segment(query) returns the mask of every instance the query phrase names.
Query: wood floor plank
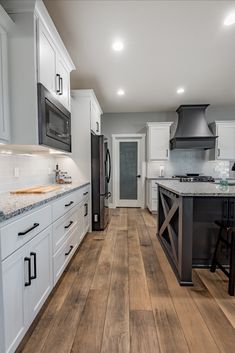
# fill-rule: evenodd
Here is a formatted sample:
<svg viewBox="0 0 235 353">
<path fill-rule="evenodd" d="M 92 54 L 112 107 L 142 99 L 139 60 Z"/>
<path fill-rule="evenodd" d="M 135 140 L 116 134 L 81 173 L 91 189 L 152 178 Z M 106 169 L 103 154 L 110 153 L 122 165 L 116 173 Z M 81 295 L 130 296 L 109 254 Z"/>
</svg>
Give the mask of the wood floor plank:
<svg viewBox="0 0 235 353">
<path fill-rule="evenodd" d="M 145 268 L 151 301 L 154 312 L 155 324 L 157 329 L 160 348 L 162 353 L 170 353 L 175 352 L 188 353 L 189 349 L 177 314 L 174 307 L 164 275 L 161 269 L 156 255 L 151 245 L 142 245 L 141 250 Z M 145 236 L 148 237 L 151 243 L 150 237 L 146 231 Z M 141 233 L 139 237 L 142 237 Z"/>
<path fill-rule="evenodd" d="M 107 298 L 102 292 L 102 290 L 96 290 L 92 289 L 89 292 L 83 312 L 81 317 L 73 344 L 71 351 L 71 353 L 100 353 L 103 334 L 104 324 L 105 319 L 107 302 Z"/>
<path fill-rule="evenodd" d="M 129 306 L 128 283 L 128 262 L 127 239 L 127 231 L 123 230 L 118 230 L 117 235 L 112 273 L 109 296 L 108 300 L 107 311 L 104 329 L 101 353 L 130 353 L 129 321 Z"/>
<path fill-rule="evenodd" d="M 130 310 L 152 310 L 150 298 L 147 284 L 145 271 L 141 253 L 137 229 L 128 229 L 128 242 L 129 264 L 129 288 L 130 306 Z"/>
<path fill-rule="evenodd" d="M 221 352 L 226 353 L 233 353 L 235 349 L 235 329 L 230 322 L 221 309 L 218 305 L 216 301 L 212 296 L 195 271 L 193 273 L 193 280 L 194 286 L 189 289 L 189 291 L 206 323 L 215 341 Z"/>
<path fill-rule="evenodd" d="M 219 277 L 216 273 L 212 273 L 207 269 L 197 269 L 196 273 L 197 273 L 202 281 L 208 289 L 211 294 L 215 299 L 218 304 L 229 320 L 234 328 L 235 328 L 235 298 L 228 295 L 227 291 L 223 286 L 222 280 L 220 276 Z"/>
<path fill-rule="evenodd" d="M 105 242 L 102 249 L 97 266 L 91 287 L 78 327 L 71 352 L 72 353 L 100 353 L 104 327 L 110 283 L 116 237 L 115 227 L 110 224 L 106 236 Z"/>
<path fill-rule="evenodd" d="M 191 296 L 187 287 L 181 287 L 178 282 L 168 262 L 159 242 L 156 237 L 155 231 L 151 227 L 149 230 L 153 245 L 159 261 L 159 265 L 164 273 L 168 288 L 176 311 L 184 333 L 187 342 L 191 352 L 194 353 L 206 353 L 208 352 L 219 353 L 219 349 L 198 308 L 196 304 Z"/>
<path fill-rule="evenodd" d="M 140 311 L 130 311 L 130 328 L 131 344 L 131 348 L 130 353 L 156 353 L 160 352 L 160 350 L 155 326 L 154 317 L 152 311 L 144 311 L 138 310 Z"/>
</svg>

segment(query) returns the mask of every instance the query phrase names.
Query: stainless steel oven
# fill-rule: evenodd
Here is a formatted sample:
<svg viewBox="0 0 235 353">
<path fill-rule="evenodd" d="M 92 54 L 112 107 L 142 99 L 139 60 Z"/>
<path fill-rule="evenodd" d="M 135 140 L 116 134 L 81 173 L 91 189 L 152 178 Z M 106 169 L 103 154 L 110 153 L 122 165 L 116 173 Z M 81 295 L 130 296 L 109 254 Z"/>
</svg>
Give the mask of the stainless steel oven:
<svg viewBox="0 0 235 353">
<path fill-rule="evenodd" d="M 41 83 L 38 83 L 38 118 L 39 140 L 39 144 L 69 152 L 71 152 L 71 114 Z"/>
</svg>

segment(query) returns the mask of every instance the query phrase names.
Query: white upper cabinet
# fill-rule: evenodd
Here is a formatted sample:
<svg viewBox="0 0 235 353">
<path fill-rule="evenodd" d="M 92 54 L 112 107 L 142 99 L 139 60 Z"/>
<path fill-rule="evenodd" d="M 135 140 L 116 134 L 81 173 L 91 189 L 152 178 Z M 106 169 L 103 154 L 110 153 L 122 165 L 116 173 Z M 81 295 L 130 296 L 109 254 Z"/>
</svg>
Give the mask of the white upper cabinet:
<svg viewBox="0 0 235 353">
<path fill-rule="evenodd" d="M 63 59 L 60 55 L 57 55 L 56 76 L 56 92 L 61 103 L 70 111 L 70 71 L 66 65 L 66 64 Z"/>
<path fill-rule="evenodd" d="M 49 91 L 55 93 L 56 87 L 55 88 L 56 82 L 56 52 L 55 48 L 52 43 L 52 39 L 40 20 L 38 20 L 38 81 L 42 83 Z"/>
<path fill-rule="evenodd" d="M 70 73 L 75 67 L 68 52 L 65 47 L 52 20 L 49 15 L 43 1 L 37 0 L 26 1 L 22 0 L 2 2 L 14 23 L 8 34 L 9 50 L 9 81 L 11 124 L 11 144 L 22 145 L 39 145 L 38 112 L 38 98 L 37 83 L 42 83 L 65 108 L 70 111 Z M 0 121 L 0 135 L 2 126 Z"/>
<path fill-rule="evenodd" d="M 234 160 L 235 158 L 235 121 L 216 121 L 215 123 L 211 124 L 211 125 L 214 135 L 218 136 L 216 140 L 216 143 L 215 150 L 210 151 L 212 159 L 223 160 Z"/>
<path fill-rule="evenodd" d="M 4 10 L 0 4 L 0 142 L 5 143 L 9 142 L 10 137 L 9 128 L 9 102 L 8 79 L 8 53 L 7 36 L 7 32 L 13 24 L 12 20 L 10 18 Z"/>
<path fill-rule="evenodd" d="M 169 158 L 169 154 L 170 145 L 169 147 L 170 133 L 170 127 L 172 123 L 171 122 L 167 123 L 160 123 L 162 122 L 156 123 L 154 123 L 150 122 L 152 123 L 147 123 L 147 157 L 148 161 L 159 160 L 168 160 Z"/>
<path fill-rule="evenodd" d="M 59 51 L 56 46 L 56 44 L 47 30 L 39 18 L 37 23 L 38 33 L 38 82 L 42 83 L 52 94 L 56 95 L 56 98 L 64 105 L 66 109 L 70 110 L 70 70 L 67 63 L 63 56 Z"/>
<path fill-rule="evenodd" d="M 97 105 L 97 100 L 92 97 L 90 105 L 91 109 L 91 130 L 97 135 L 101 134 L 101 110 L 98 104 Z"/>
</svg>

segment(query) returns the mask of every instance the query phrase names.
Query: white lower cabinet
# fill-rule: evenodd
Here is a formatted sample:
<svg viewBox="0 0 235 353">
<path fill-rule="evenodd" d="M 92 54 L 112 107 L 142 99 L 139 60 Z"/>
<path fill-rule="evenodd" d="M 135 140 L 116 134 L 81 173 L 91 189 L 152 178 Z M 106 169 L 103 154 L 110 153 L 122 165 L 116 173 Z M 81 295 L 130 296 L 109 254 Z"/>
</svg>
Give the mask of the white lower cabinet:
<svg viewBox="0 0 235 353">
<path fill-rule="evenodd" d="M 4 331 L 5 341 L 5 352 L 14 352 L 29 326 L 45 301 L 53 286 L 52 276 L 51 245 L 52 232 L 50 226 L 34 238 L 21 248 L 15 252 L 2 262 L 2 276 L 3 298 Z"/>
<path fill-rule="evenodd" d="M 146 203 L 149 210 L 149 211 L 153 213 L 157 213 L 158 211 L 158 186 L 156 180 L 147 180 L 146 188 L 147 188 L 146 192 L 147 198 Z"/>
<path fill-rule="evenodd" d="M 57 201 L 36 211 L 30 212 L 26 215 L 19 217 L 14 221 L 0 227 L 0 247 L 1 251 L 0 274 L 0 353 L 13 353 L 16 349 L 47 298 L 53 287 L 59 279 L 86 233 L 90 230 L 90 190 L 88 185 L 78 190 L 73 192 Z M 9 244 L 7 244 L 7 236 L 8 234 Z"/>
</svg>

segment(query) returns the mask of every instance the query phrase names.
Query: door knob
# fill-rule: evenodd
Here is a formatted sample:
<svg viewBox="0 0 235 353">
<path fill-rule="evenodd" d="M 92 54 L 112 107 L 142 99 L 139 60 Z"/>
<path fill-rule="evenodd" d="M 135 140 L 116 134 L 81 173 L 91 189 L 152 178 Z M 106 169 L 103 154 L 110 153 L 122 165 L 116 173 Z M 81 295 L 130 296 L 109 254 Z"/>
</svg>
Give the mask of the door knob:
<svg viewBox="0 0 235 353">
<path fill-rule="evenodd" d="M 139 178 L 142 176 L 140 175 L 135 176 L 138 178 Z"/>
</svg>

